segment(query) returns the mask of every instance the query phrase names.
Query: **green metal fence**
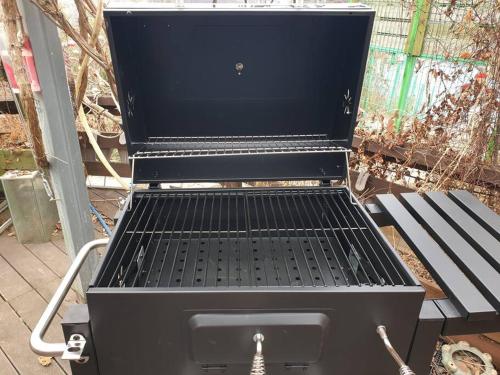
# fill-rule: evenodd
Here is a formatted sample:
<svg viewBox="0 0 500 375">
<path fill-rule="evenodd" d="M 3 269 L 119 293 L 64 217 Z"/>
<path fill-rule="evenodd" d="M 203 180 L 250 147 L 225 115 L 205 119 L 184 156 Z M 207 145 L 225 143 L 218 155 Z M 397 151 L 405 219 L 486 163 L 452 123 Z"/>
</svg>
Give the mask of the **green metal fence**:
<svg viewBox="0 0 500 375">
<path fill-rule="evenodd" d="M 394 117 L 397 129 L 403 119 L 422 115 L 427 109 L 438 101 L 443 92 L 458 89 L 469 80 L 471 75 L 476 74 L 482 63 L 468 59 L 471 42 L 462 36 L 458 38 L 452 31 L 453 25 L 467 17 L 467 13 L 474 7 L 474 12 L 489 12 L 488 1 L 472 0 L 458 0 L 454 2 L 433 0 L 367 0 L 363 2 L 377 10 L 360 106 L 364 113 L 371 116 L 376 115 Z M 455 72 L 460 69 L 464 72 L 450 80 L 433 72 Z M 449 8 L 453 2 L 453 12 L 449 12 Z M 472 69 L 462 69 L 466 65 Z"/>
</svg>

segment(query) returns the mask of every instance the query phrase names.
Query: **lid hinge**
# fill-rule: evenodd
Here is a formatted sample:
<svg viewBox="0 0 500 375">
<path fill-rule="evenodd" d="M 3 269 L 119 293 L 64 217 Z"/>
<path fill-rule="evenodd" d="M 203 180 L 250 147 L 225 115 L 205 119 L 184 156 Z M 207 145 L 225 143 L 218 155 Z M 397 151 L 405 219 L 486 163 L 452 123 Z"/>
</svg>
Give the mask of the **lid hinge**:
<svg viewBox="0 0 500 375">
<path fill-rule="evenodd" d="M 129 201 L 129 205 L 128 210 L 131 210 L 132 208 L 132 203 L 134 196 L 134 192 L 136 187 L 135 184 L 135 158 L 133 157 L 129 157 L 129 159 L 132 159 L 131 174 L 130 193 Z"/>
<path fill-rule="evenodd" d="M 344 183 L 349 193 L 350 201 L 351 204 L 355 205 L 358 203 L 357 202 L 353 194 L 351 186 L 351 179 L 349 171 L 349 156 L 352 151 L 351 149 L 345 149 L 345 161 L 346 175 L 344 181 Z"/>
</svg>

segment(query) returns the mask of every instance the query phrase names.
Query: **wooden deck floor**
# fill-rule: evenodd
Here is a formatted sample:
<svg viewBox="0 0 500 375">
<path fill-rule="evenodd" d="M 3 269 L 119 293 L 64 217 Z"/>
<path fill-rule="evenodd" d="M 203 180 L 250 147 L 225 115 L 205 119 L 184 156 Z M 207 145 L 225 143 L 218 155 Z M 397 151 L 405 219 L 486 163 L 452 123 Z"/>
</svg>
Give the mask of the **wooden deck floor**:
<svg viewBox="0 0 500 375">
<path fill-rule="evenodd" d="M 49 366 L 44 367 L 40 364 L 37 356 L 29 349 L 29 337 L 31 332 L 66 271 L 69 263 L 68 257 L 65 251 L 64 241 L 61 234 L 54 235 L 50 242 L 41 244 L 20 244 L 14 236 L 10 234 L 12 227 L 0 236 L 0 375 L 6 375 L 17 374 L 26 375 L 71 374 L 67 361 L 53 360 Z M 90 189 L 89 194 L 91 200 L 101 213 L 112 218 L 118 207 L 118 200 L 124 196 L 123 192 L 106 189 Z M 77 294 L 71 290 L 46 336 L 49 341 L 64 341 L 59 323 L 62 316 L 69 303 L 77 303 Z M 96 227 L 99 233 L 103 233 L 101 228 Z"/>
<path fill-rule="evenodd" d="M 61 236 L 56 236 L 51 242 L 40 244 L 20 244 L 15 237 L 4 233 L 0 238 L 0 374 L 59 374 L 70 373 L 68 364 L 64 361 L 52 361 L 51 365 L 47 367 L 41 366 L 36 355 L 32 353 L 29 347 L 29 336 L 33 328 L 58 285 L 68 266 L 68 258 L 64 249 L 64 242 Z M 47 340 L 63 341 L 62 333 L 59 325 L 60 319 L 68 303 L 76 303 L 77 295 L 71 291 L 47 335 Z"/>
</svg>

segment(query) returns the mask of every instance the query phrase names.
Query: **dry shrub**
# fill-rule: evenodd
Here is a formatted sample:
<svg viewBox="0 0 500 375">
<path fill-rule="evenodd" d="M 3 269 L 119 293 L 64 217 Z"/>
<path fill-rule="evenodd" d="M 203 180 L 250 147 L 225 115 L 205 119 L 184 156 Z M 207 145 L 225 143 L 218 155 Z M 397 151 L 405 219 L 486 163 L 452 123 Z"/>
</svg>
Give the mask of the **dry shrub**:
<svg viewBox="0 0 500 375">
<path fill-rule="evenodd" d="M 401 132 L 394 131 L 394 114 L 389 114 L 380 123 L 384 124 L 382 128 L 375 131 L 369 131 L 359 126 L 356 133 L 363 138 L 373 140 L 390 149 L 397 145 L 407 148 L 406 159 L 399 163 L 395 163 L 379 154 L 372 155 L 367 153 L 364 147 L 360 147 L 352 163 L 369 170 L 372 175 L 401 183 L 420 191 L 436 190 L 465 189 L 475 192 L 489 205 L 500 212 L 500 180 L 485 182 L 484 176 L 487 171 L 500 177 L 499 158 L 500 130 L 499 126 L 500 82 L 500 1 L 495 1 L 487 4 L 490 8 L 488 12 L 478 10 L 487 3 L 481 1 L 473 1 L 463 17 L 455 17 L 457 2 L 451 2 L 443 11 L 451 22 L 450 32 L 453 37 L 467 42 L 466 50 L 453 50 L 456 46 L 443 45 L 441 55 L 449 57 L 450 61 L 446 69 L 441 69 L 437 62 L 427 74 L 447 82 L 452 82 L 462 79 L 463 83 L 458 87 L 446 89 L 418 115 L 404 120 Z M 430 170 L 423 171 L 415 169 L 411 161 L 417 152 L 425 154 L 437 160 L 436 166 Z M 464 49 L 463 42 L 459 47 Z M 461 59 L 468 59 L 467 63 Z"/>
</svg>

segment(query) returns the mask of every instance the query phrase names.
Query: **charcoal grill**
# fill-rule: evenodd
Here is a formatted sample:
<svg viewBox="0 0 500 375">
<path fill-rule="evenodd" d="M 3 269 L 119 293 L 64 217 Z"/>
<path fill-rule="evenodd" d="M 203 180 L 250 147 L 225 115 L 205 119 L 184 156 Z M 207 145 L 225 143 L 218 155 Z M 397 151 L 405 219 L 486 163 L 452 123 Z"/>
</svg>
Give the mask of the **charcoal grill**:
<svg viewBox="0 0 500 375">
<path fill-rule="evenodd" d="M 400 374 L 413 374 L 406 362 L 422 368 L 445 321 L 436 305 L 423 302 L 424 291 L 350 190 L 348 160 L 374 15 L 373 10 L 360 4 L 317 6 L 257 6 L 199 5 L 189 6 L 109 7 L 105 13 L 133 179 L 132 188 L 110 240 L 96 240 L 83 247 L 34 331 L 31 346 L 38 353 L 71 359 L 73 374 L 173 374 L 177 375 L 220 374 L 390 374 L 399 367 Z M 88 305 L 72 306 L 62 323 L 67 343 L 47 344 L 41 339 L 86 255 L 95 247 L 107 244 L 107 251 L 86 294 Z M 227 189 L 165 189 L 163 182 L 252 181 L 257 180 L 304 180 L 303 186 Z M 470 319 L 492 318 L 490 312 L 473 311 Z M 320 181 L 318 187 L 308 180 Z"/>
</svg>

